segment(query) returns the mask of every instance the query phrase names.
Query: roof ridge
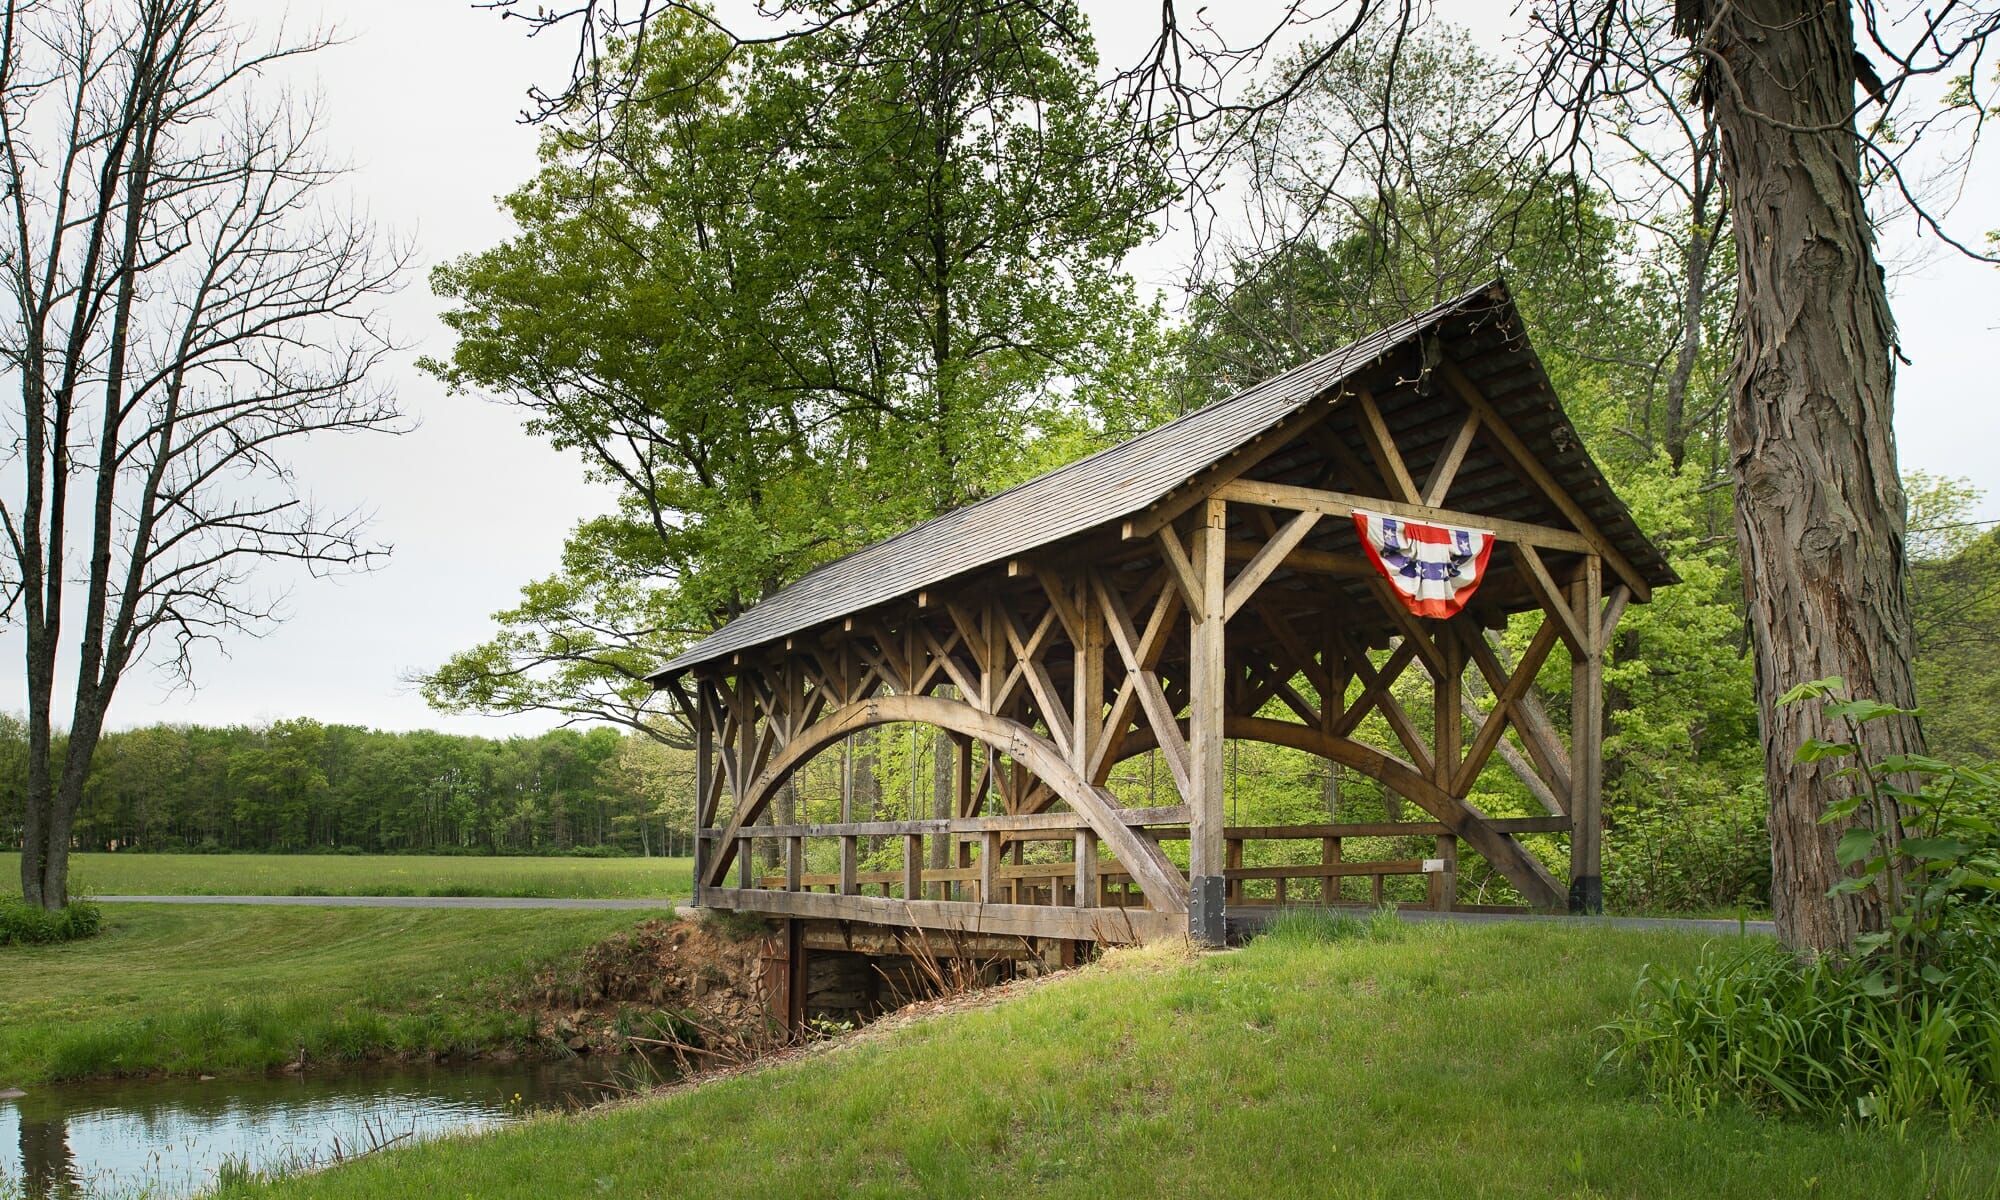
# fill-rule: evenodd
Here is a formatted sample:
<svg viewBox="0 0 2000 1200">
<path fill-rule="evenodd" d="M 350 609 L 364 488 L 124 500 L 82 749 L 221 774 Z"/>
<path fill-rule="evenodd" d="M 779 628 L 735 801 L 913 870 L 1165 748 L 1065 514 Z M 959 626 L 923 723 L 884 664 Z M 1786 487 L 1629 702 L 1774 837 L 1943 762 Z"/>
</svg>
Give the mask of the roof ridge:
<svg viewBox="0 0 2000 1200">
<path fill-rule="evenodd" d="M 1490 295 L 1499 304 L 1512 303 L 1504 277 L 1496 277 L 1427 309 L 1384 326 L 1215 401 L 971 503 L 937 515 L 822 564 L 748 608 L 683 651 L 649 677 L 656 683 L 697 663 L 804 628 L 838 613 L 818 612 L 796 619 L 778 618 L 782 624 L 747 641 L 722 636 L 772 612 L 784 598 L 815 590 L 840 569 L 884 554 L 889 548 L 951 525 L 976 522 L 978 514 L 1001 507 L 1031 491 L 1060 491 L 1055 481 L 1074 477 L 1114 456 L 1129 457 L 1151 443 L 1173 444 L 1175 431 L 1200 430 L 1235 409 L 1251 407 L 1337 363 L 1343 370 L 1304 393 L 1285 395 L 1283 411 L 1273 411 L 1253 427 L 1236 430 L 1203 464 L 1214 463 L 1367 365 L 1343 360 L 1375 345 L 1374 361 L 1449 315 L 1465 309 L 1481 295 Z M 956 575 L 1081 531 L 1065 528 L 1042 539 L 990 553 L 973 563 L 942 564 L 895 589 L 901 592 Z M 1195 474 L 1190 470 L 1156 493 L 1134 492 L 1129 505 L 1095 514 L 1083 529 L 1144 509 L 1179 487 Z M 879 596 L 844 607 L 841 612 L 854 612 L 890 597 Z"/>
</svg>

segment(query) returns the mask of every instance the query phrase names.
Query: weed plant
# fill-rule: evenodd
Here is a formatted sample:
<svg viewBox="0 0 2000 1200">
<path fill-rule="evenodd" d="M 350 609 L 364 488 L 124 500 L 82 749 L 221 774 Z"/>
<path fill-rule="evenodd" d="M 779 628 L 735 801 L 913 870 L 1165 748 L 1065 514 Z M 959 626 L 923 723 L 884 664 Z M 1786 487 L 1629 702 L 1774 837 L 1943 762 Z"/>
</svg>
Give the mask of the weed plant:
<svg viewBox="0 0 2000 1200">
<path fill-rule="evenodd" d="M 1883 929 L 1861 935 L 1849 954 L 1797 957 L 1774 945 L 1707 956 L 1688 974 L 1649 966 L 1642 974 L 1636 1010 L 1607 1027 L 1615 1040 L 1608 1059 L 1637 1070 L 1650 1093 L 1676 1111 L 1699 1116 L 1731 1101 L 1766 1111 L 1888 1127 L 1902 1136 L 1916 1120 L 1941 1116 L 1957 1136 L 2000 1111 L 2000 824 L 2000 785 L 1991 771 L 1961 768 L 1916 754 L 1872 758 L 1860 733 L 1867 722 L 1909 712 L 1868 700 L 1843 699 L 1841 680 L 1805 684 L 1787 695 L 1787 702 L 1826 701 L 1826 712 L 1849 734 L 1845 742 L 1808 741 L 1798 753 L 1803 762 L 1848 761 L 1836 774 L 1853 782 L 1855 795 L 1830 807 L 1824 822 L 1852 822 L 1839 839 L 1837 857 L 1849 873 L 1830 894 L 1862 894 L 1880 901 Z"/>
<path fill-rule="evenodd" d="M 16 945 L 45 945 L 73 941 L 94 936 L 103 926 L 102 912 L 96 905 L 86 902 L 75 902 L 53 912 L 17 899 L 0 899 L 0 947 Z"/>
</svg>

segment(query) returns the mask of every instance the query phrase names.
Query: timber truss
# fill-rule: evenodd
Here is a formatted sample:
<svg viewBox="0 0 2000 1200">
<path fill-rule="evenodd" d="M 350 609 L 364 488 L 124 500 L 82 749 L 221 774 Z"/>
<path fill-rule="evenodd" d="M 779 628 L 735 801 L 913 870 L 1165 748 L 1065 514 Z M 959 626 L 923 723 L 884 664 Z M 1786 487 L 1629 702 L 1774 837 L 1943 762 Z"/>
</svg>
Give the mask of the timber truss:
<svg viewBox="0 0 2000 1200">
<path fill-rule="evenodd" d="M 1623 609 L 1672 575 L 1637 567 L 1488 397 L 1504 377 L 1480 385 L 1432 344 L 1320 394 L 1264 435 L 1207 465 L 1143 513 L 695 665 L 670 679 L 699 743 L 697 903 L 779 916 L 976 933 L 1119 942 L 1184 933 L 1218 943 L 1227 907 L 1248 903 L 1246 883 L 1274 879 L 1278 901 L 1340 902 L 1350 878 L 1379 898 L 1384 875 L 1424 874 L 1433 905 L 1451 907 L 1460 847 L 1479 855 L 1535 910 L 1599 908 L 1602 657 Z M 903 721 L 947 732 L 956 749 L 954 814 L 935 818 L 814 824 L 773 824 L 771 802 L 795 772 L 857 731 Z M 1225 743 L 1231 738 L 1291 747 L 1364 775 L 1422 811 L 1424 820 L 1238 828 L 1224 825 Z M 1413 617 L 1359 550 L 1354 509 L 1495 531 L 1488 577 L 1466 610 L 1446 621 Z M 1128 809 L 1106 785 L 1118 762 L 1156 747 L 1181 803 Z M 1480 811 L 1467 797 L 1497 754 L 1546 811 L 1503 819 Z M 1388 834 L 1436 837 L 1437 854 L 1388 864 L 1347 858 L 1342 839 Z M 1534 684 L 1559 644 L 1572 665 L 1567 737 L 1551 717 Z M 1245 867 L 1243 845 L 1265 839 L 1320 842 L 1318 863 Z M 1568 834 L 1567 883 L 1518 838 L 1527 832 Z M 901 871 L 861 871 L 860 846 L 902 839 Z M 838 872 L 808 872 L 808 844 L 838 843 Z M 1531 612 L 1516 627 L 1516 654 L 1504 651 L 1495 631 Z M 1060 855 L 1022 854 L 1034 842 L 1061 844 Z M 1163 847 L 1187 840 L 1186 869 Z"/>
</svg>

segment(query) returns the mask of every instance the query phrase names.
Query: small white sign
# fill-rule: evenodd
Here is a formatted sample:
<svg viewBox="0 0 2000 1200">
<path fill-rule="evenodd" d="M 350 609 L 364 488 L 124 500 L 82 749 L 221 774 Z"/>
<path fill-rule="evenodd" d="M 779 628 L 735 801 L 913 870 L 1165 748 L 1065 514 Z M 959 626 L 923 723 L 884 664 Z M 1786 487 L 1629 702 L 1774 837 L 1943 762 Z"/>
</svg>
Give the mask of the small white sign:
<svg viewBox="0 0 2000 1200">
<path fill-rule="evenodd" d="M 1426 873 L 1442 873 L 1445 869 L 1445 860 L 1441 858 L 1430 858 L 1422 861 L 1422 870 Z"/>
</svg>

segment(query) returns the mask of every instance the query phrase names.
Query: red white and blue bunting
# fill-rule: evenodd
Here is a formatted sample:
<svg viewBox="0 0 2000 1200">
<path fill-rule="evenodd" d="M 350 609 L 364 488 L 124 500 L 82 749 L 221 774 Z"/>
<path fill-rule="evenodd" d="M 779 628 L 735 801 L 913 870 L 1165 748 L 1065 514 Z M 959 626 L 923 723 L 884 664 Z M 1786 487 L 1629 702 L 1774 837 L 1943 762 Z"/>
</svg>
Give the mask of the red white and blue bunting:
<svg viewBox="0 0 2000 1200">
<path fill-rule="evenodd" d="M 1406 607 L 1419 617 L 1446 618 L 1460 611 L 1484 578 L 1494 541 L 1493 531 L 1445 526 L 1357 510 L 1353 514 L 1363 548 Z"/>
</svg>

